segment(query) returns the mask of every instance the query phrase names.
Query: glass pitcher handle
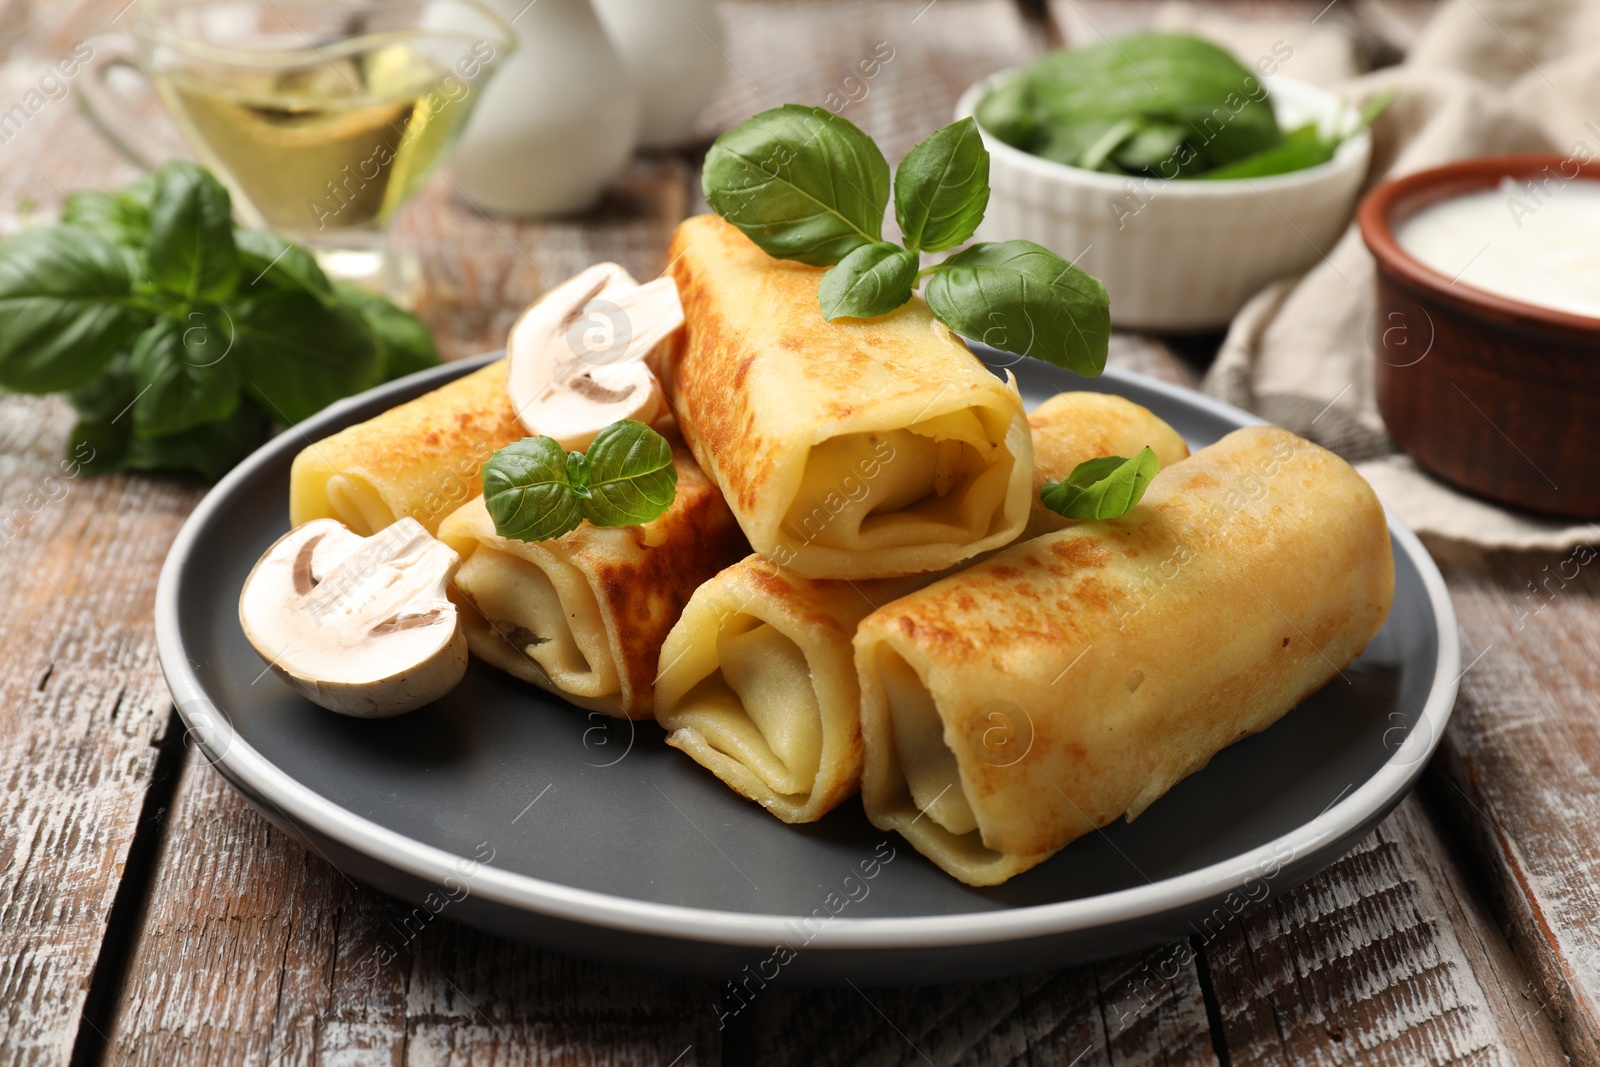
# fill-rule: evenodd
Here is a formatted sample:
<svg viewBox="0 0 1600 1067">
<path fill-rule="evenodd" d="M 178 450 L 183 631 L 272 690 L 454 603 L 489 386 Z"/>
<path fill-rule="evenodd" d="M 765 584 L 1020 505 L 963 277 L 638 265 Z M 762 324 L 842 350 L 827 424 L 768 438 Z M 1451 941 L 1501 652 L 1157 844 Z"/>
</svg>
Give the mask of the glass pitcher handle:
<svg viewBox="0 0 1600 1067">
<path fill-rule="evenodd" d="M 92 52 L 75 87 L 75 96 L 79 110 L 105 141 L 135 165 L 147 171 L 153 171 L 169 158 L 188 156 L 187 148 L 174 137 L 160 135 L 151 131 L 149 121 L 128 109 L 122 95 L 110 86 L 108 79 L 112 71 L 121 68 L 133 71 L 149 82 L 139 65 L 136 45 L 132 38 L 122 33 L 91 37 L 87 43 Z"/>
</svg>

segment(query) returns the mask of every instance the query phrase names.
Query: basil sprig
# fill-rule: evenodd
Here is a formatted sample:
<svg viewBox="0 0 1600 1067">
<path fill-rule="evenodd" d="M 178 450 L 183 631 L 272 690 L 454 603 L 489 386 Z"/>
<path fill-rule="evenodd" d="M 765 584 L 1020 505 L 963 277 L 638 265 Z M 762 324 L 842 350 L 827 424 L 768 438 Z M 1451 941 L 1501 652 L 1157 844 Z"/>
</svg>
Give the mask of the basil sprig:
<svg viewBox="0 0 1600 1067">
<path fill-rule="evenodd" d="M 634 420 L 621 420 L 603 428 L 585 452 L 566 452 L 554 439 L 543 436 L 525 438 L 496 451 L 483 468 L 482 476 L 485 504 L 500 537 L 531 542 L 550 540 L 573 530 L 585 519 L 595 526 L 614 527 L 646 523 L 662 515 L 674 500 L 677 475 L 670 444 L 647 426 Z"/>
<path fill-rule="evenodd" d="M 972 238 L 988 203 L 989 156 L 973 119 L 967 118 L 939 130 L 912 149 L 894 172 L 893 199 L 903 245 L 882 240 L 882 222 L 890 202 L 889 168 L 871 138 L 854 125 L 824 109 L 791 104 L 760 113 L 717 139 L 707 155 L 702 186 L 709 205 L 771 256 L 831 268 L 820 283 L 819 300 L 826 320 L 879 317 L 907 303 L 919 279 L 927 279 L 926 294 L 931 311 L 956 333 L 1003 350 L 1040 359 L 1090 377 L 1104 370 L 1110 332 L 1109 303 L 1103 284 L 1048 250 L 1026 241 L 980 243 L 920 271 L 920 253 L 947 251 Z"/>
<path fill-rule="evenodd" d="M 1041 501 L 1047 508 L 1067 518 L 1095 520 L 1117 518 L 1137 505 L 1160 468 L 1159 459 L 1147 445 L 1131 458 L 1112 456 L 1092 459 L 1078 465 L 1064 480 L 1047 482 L 1040 492 Z"/>
<path fill-rule="evenodd" d="M 191 163 L 175 162 L 117 192 L 82 191 L 69 196 L 62 224 L 31 229 L 0 243 L 0 389 L 32 393 L 65 392 L 80 416 L 69 453 L 89 471 L 185 469 L 216 478 L 259 444 L 270 422 L 297 423 L 341 397 L 439 362 L 432 340 L 419 321 L 376 295 L 328 280 L 310 253 L 271 234 L 233 226 L 229 193 L 209 172 Z"/>
</svg>

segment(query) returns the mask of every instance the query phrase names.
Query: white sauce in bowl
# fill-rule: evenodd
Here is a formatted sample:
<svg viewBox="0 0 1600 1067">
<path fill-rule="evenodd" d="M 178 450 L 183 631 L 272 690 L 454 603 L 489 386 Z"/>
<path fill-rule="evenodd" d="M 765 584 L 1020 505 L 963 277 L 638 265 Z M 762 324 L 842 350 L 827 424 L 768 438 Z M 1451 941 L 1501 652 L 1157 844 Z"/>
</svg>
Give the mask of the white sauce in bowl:
<svg viewBox="0 0 1600 1067">
<path fill-rule="evenodd" d="M 1563 181 L 1558 177 L 1530 187 L 1506 177 L 1497 189 L 1441 201 L 1428 207 L 1398 226 L 1395 237 L 1402 248 L 1422 263 L 1459 282 L 1520 302 L 1600 319 L 1600 181 L 1580 179 Z"/>
</svg>

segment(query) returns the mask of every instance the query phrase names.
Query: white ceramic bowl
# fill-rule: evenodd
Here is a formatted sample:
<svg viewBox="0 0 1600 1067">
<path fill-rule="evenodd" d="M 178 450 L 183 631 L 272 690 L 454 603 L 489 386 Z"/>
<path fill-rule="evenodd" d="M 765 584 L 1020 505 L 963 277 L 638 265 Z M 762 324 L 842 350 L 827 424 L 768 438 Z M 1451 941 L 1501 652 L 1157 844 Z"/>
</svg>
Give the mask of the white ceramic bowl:
<svg viewBox="0 0 1600 1067">
<path fill-rule="evenodd" d="M 1309 269 L 1331 250 L 1349 221 L 1370 160 L 1371 138 L 1365 129 L 1347 140 L 1328 163 L 1292 173 L 1253 179 L 1213 181 L 1130 178 L 1076 168 L 1034 156 L 983 133 L 991 158 L 991 199 L 976 237 L 986 241 L 1027 239 L 1043 245 L 1102 280 L 1110 294 L 1112 322 L 1118 327 L 1152 330 L 1201 330 L 1224 326 L 1250 297 L 1272 280 Z M 1325 130 L 1354 128 L 1359 114 L 1333 93 L 1280 75 L 1266 81 L 1280 125 L 1287 130 L 1314 120 Z M 969 116 L 986 93 L 1021 72 L 1011 69 L 970 86 L 957 104 L 956 119 Z"/>
</svg>

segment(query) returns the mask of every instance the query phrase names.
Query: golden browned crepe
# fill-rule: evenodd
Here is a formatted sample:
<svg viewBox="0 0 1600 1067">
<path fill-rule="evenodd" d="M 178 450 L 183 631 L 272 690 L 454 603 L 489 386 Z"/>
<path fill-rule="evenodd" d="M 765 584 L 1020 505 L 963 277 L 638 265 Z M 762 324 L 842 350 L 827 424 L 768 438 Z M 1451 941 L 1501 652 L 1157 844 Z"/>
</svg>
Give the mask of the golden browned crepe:
<svg viewBox="0 0 1600 1067">
<path fill-rule="evenodd" d="M 679 226 L 671 248 L 671 267 L 685 310 L 685 329 L 665 343 L 661 369 L 669 398 L 696 459 L 723 491 L 754 549 L 794 573 L 808 577 L 857 579 L 939 571 L 1017 538 L 1028 520 L 1032 472 L 1031 440 L 1015 382 L 1001 383 L 917 298 L 881 319 L 825 322 L 817 298 L 822 269 L 770 258 L 720 217 L 692 217 Z"/>
<path fill-rule="evenodd" d="M 451 592 L 460 605 L 470 652 L 489 663 L 583 707 L 626 718 L 650 718 L 653 712 L 653 685 L 663 641 L 696 587 L 749 550 L 718 489 L 706 478 L 680 440 L 670 431 L 678 477 L 675 499 L 662 517 L 641 526 L 599 528 L 586 522 L 561 537 L 542 542 L 526 542 L 499 537 L 480 494 L 445 518 L 437 535 L 463 558 Z"/>
<path fill-rule="evenodd" d="M 1064 479 L 1081 462 L 1103 456 L 1130 457 L 1147 445 L 1155 454 L 1162 469 L 1190 455 L 1186 442 L 1174 429 L 1143 406 L 1113 394 L 1081 391 L 1060 393 L 1040 404 L 1029 417 L 1035 460 L 1031 516 L 1025 536 L 1030 537 L 1069 526 L 1074 522 L 1043 506 L 1039 494 L 1047 482 Z"/>
<path fill-rule="evenodd" d="M 897 830 L 945 871 L 972 885 L 995 885 L 1039 863 L 1074 839 L 1123 815 L 1131 819 L 1228 744 L 1270 725 L 1354 660 L 1387 617 L 1393 594 L 1393 565 L 1383 511 L 1367 483 L 1338 456 L 1278 428 L 1242 429 L 1156 476 L 1142 504 L 1120 519 L 1084 523 L 1016 545 L 881 609 L 863 621 L 855 641 L 866 754 L 861 790 L 868 817 L 880 828 Z"/>
<path fill-rule="evenodd" d="M 802 578 L 756 554 L 718 573 L 695 592 L 663 646 L 656 692 L 656 718 L 669 733 L 668 743 L 684 751 L 735 790 L 789 824 L 815 821 L 857 790 L 863 753 L 859 725 L 859 692 L 850 645 L 858 621 L 876 608 L 927 584 L 935 575 L 857 581 Z"/>
<path fill-rule="evenodd" d="M 851 643 L 860 620 L 879 607 L 934 581 L 938 574 L 855 581 L 802 578 L 754 554 L 718 574 L 696 591 L 664 644 L 656 692 L 656 717 L 669 732 L 668 744 L 679 747 L 737 791 L 788 823 L 812 822 L 856 791 L 861 770 L 860 696 Z M 1165 464 L 1188 454 L 1181 437 L 1150 411 L 1122 398 L 1093 393 L 1063 393 L 1041 405 L 1030 419 L 1036 454 L 1035 483 L 1066 477 L 1080 462 L 1104 455 L 1132 455 L 1148 443 Z M 1072 522 L 1038 505 L 1042 529 L 1057 529 Z"/>
<path fill-rule="evenodd" d="M 506 365 L 503 359 L 431 392 L 303 448 L 291 468 L 290 521 L 296 526 L 316 518 L 337 518 L 358 535 L 369 536 L 405 515 L 414 518 L 433 534 L 448 514 L 481 491 L 480 470 L 496 450 L 527 435 L 505 392 Z"/>
</svg>

